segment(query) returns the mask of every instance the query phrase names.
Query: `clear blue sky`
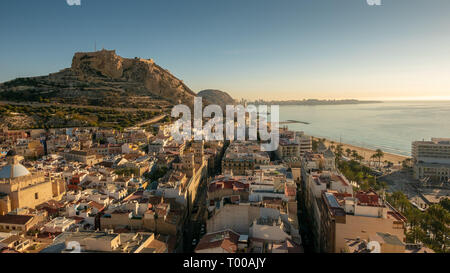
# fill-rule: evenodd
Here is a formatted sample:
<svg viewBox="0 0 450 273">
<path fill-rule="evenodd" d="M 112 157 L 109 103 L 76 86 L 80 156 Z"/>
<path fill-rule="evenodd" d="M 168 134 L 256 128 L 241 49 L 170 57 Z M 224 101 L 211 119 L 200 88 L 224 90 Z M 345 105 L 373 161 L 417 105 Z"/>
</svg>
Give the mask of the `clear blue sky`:
<svg viewBox="0 0 450 273">
<path fill-rule="evenodd" d="M 23 76 L 45 75 L 70 66 L 73 53 L 79 51 L 93 51 L 95 41 L 98 48 L 115 49 L 120 56 L 151 58 L 180 78 L 195 91 L 210 88 L 228 91 L 233 97 L 277 99 L 330 98 L 397 98 L 425 96 L 430 97 L 450 97 L 450 0 L 382 0 L 382 6 L 369 6 L 364 0 L 156 0 L 81 0 L 81 6 L 69 6 L 65 0 L 28 1 L 22 0 L 2 0 L 0 4 L 0 82 Z"/>
</svg>

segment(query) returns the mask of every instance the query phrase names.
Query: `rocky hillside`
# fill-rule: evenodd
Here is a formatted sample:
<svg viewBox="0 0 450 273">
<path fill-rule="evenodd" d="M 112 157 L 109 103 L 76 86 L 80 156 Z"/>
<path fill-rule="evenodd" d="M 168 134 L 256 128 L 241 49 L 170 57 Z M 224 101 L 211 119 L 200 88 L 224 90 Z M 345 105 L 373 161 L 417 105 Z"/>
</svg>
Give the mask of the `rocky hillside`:
<svg viewBox="0 0 450 273">
<path fill-rule="evenodd" d="M 216 104 L 221 106 L 224 110 L 227 104 L 228 105 L 233 105 L 235 104 L 235 100 L 227 93 L 219 90 L 215 90 L 209 89 L 198 92 L 197 96 L 201 97 L 205 100 L 212 104 Z"/>
<path fill-rule="evenodd" d="M 183 103 L 191 105 L 196 94 L 192 91 L 180 80 L 175 77 L 167 70 L 155 64 L 153 60 L 137 58 L 131 59 L 118 56 L 114 50 L 104 50 L 95 52 L 78 53 L 74 55 L 71 67 L 46 76 L 27 78 L 20 78 L 0 84 L 0 100 L 8 101 L 56 103 L 76 105 L 86 105 L 133 108 L 148 108 L 169 109 L 173 104 Z"/>
</svg>

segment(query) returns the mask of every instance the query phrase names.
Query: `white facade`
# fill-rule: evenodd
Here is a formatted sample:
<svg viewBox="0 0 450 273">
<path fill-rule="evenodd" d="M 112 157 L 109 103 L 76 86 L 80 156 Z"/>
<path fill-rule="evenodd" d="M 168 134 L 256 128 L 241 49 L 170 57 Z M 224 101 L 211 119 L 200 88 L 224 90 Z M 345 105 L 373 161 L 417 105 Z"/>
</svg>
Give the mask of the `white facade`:
<svg viewBox="0 0 450 273">
<path fill-rule="evenodd" d="M 76 220 L 70 219 L 63 217 L 58 217 L 44 225 L 43 230 L 44 232 L 55 233 L 59 233 L 67 231 L 71 228 L 76 224 Z"/>
</svg>

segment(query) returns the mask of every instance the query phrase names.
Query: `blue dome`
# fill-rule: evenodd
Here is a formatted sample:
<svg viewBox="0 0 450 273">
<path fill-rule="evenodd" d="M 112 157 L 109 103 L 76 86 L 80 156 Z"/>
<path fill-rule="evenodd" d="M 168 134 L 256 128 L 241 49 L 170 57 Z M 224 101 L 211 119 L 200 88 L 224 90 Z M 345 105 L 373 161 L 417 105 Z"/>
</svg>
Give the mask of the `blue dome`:
<svg viewBox="0 0 450 273">
<path fill-rule="evenodd" d="M 27 169 L 27 168 L 20 164 L 16 164 L 12 165 L 8 165 L 4 167 L 0 170 L 0 179 L 4 179 L 15 178 L 29 175 L 31 174 Z"/>
</svg>

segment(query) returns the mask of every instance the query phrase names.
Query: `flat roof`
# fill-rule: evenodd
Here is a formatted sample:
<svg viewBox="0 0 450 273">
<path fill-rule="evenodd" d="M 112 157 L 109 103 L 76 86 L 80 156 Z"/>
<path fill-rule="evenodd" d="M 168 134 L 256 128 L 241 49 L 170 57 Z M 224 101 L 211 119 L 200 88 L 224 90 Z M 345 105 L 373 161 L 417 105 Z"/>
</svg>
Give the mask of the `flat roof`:
<svg viewBox="0 0 450 273">
<path fill-rule="evenodd" d="M 10 224 L 23 225 L 30 221 L 32 218 L 33 220 L 33 216 L 25 215 L 2 215 L 4 216 L 0 216 L 0 223 L 5 224 Z"/>
</svg>

